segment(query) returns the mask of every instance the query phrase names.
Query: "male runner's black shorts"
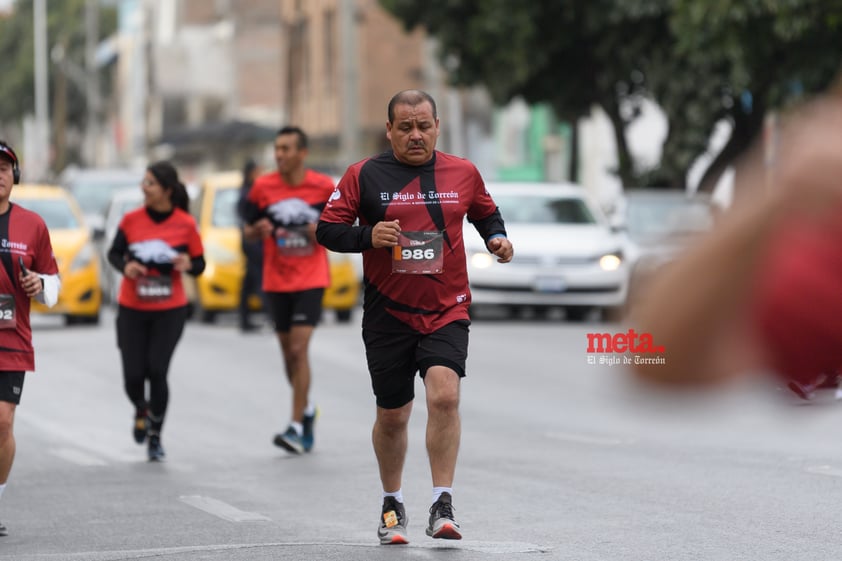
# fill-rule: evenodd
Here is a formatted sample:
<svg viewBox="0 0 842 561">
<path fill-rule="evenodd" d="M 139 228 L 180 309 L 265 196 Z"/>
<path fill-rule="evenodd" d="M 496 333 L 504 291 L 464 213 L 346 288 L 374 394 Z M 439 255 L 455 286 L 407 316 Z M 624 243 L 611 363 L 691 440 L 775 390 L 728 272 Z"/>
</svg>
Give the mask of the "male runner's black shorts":
<svg viewBox="0 0 842 561">
<path fill-rule="evenodd" d="M 420 372 L 420 377 L 424 378 L 428 369 L 433 366 L 444 366 L 453 370 L 461 377 L 465 377 L 465 366 L 467 355 L 470 322 L 463 320 L 457 320 L 428 335 L 415 332 L 363 330 L 363 338 L 366 350 L 367 361 L 377 405 L 386 409 L 395 409 L 407 404 L 414 399 L 414 380 L 416 371 Z"/>
<path fill-rule="evenodd" d="M 24 380 L 24 371 L 0 371 L 0 401 L 10 402 L 19 405 L 21 397 Z"/>
<path fill-rule="evenodd" d="M 320 321 L 322 310 L 322 300 L 324 292 L 323 287 L 296 292 L 269 292 L 265 294 L 269 314 L 275 325 L 275 332 L 288 332 L 292 325 L 304 325 L 315 326 Z"/>
</svg>

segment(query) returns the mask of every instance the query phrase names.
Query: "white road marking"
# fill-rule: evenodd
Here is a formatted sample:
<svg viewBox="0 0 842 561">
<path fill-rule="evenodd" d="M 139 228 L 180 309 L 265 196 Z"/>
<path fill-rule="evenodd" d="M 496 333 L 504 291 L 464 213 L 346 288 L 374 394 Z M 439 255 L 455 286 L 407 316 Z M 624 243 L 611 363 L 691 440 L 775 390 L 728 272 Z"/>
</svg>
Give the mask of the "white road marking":
<svg viewBox="0 0 842 561">
<path fill-rule="evenodd" d="M 152 557 L 165 557 L 188 553 L 254 550 L 291 549 L 300 554 L 302 549 L 311 548 L 323 553 L 326 548 L 332 551 L 339 548 L 361 549 L 376 549 L 382 551 L 383 547 L 371 542 L 361 543 L 334 541 L 317 542 L 313 541 L 202 545 L 140 549 L 79 552 L 47 553 L 15 555 L 15 561 L 43 561 L 47 560 L 68 561 L 78 560 L 83 561 L 113 561 L 119 559 L 134 559 Z M 549 553 L 555 548 L 520 542 L 490 542 L 450 541 L 444 543 L 437 541 L 426 541 L 421 545 L 413 543 L 399 548 L 401 549 L 464 550 L 496 555 L 507 555 L 525 553 Z M 0 553 L 0 559 L 12 558 Z"/>
<path fill-rule="evenodd" d="M 832 476 L 837 477 L 842 477 L 842 468 L 838 468 L 827 465 L 821 465 L 817 466 L 810 466 L 804 469 L 809 473 Z"/>
<path fill-rule="evenodd" d="M 224 502 L 209 497 L 197 496 L 182 496 L 178 498 L 186 504 L 215 516 L 231 522 L 256 521 L 271 521 L 271 519 L 258 513 L 249 512 L 240 510 Z"/>
<path fill-rule="evenodd" d="M 99 457 L 88 454 L 81 450 L 73 448 L 58 448 L 50 450 L 51 454 L 71 463 L 82 466 L 90 467 L 103 466 L 109 465 L 106 461 Z"/>
<path fill-rule="evenodd" d="M 78 428 L 65 426 L 64 424 L 28 414 L 16 415 L 16 422 L 28 425 L 52 438 L 65 442 L 73 442 L 73 448 L 99 457 L 104 461 L 108 461 L 124 463 L 138 461 L 139 455 L 130 455 L 112 445 L 107 438 L 100 438 L 96 436 L 88 438 L 83 441 L 79 439 Z M 129 438 L 127 430 L 126 438 Z M 68 449 L 64 447 L 59 450 Z"/>
<path fill-rule="evenodd" d="M 545 436 L 552 439 L 578 443 L 606 446 L 628 445 L 632 444 L 636 441 L 631 438 L 625 438 L 606 436 L 599 436 L 576 433 L 568 433 L 554 432 L 552 433 L 545 433 Z"/>
</svg>

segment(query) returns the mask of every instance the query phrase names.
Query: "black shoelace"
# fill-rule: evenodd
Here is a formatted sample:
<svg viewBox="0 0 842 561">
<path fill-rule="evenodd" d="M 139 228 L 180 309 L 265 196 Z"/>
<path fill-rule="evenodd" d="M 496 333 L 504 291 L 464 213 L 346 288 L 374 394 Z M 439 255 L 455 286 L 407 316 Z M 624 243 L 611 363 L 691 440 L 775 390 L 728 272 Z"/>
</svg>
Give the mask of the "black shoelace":
<svg viewBox="0 0 842 561">
<path fill-rule="evenodd" d="M 452 520 L 454 519 L 452 503 L 446 502 L 438 501 L 431 507 L 430 512 L 432 514 L 437 514 L 437 518 L 444 518 Z"/>
</svg>

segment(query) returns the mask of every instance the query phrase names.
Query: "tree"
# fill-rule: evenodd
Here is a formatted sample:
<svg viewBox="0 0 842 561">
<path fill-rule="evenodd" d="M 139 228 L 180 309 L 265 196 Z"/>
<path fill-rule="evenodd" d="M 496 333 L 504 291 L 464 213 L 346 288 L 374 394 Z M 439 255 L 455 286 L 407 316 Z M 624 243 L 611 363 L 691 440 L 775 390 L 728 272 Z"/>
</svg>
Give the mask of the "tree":
<svg viewBox="0 0 842 561">
<path fill-rule="evenodd" d="M 3 61 L 3 78 L 0 82 L 0 123 L 20 123 L 23 116 L 35 114 L 34 74 L 33 0 L 16 0 L 13 15 L 0 20 L 0 57 Z M 63 50 L 64 62 L 79 68 L 84 68 L 85 57 L 84 0 L 47 1 L 47 20 L 48 54 L 58 47 Z M 62 73 L 60 66 L 50 60 L 48 81 L 53 108 L 54 142 L 58 153 L 64 153 L 65 135 L 54 132 L 70 129 L 81 130 L 85 125 L 87 117 L 87 107 L 84 88 Z M 114 9 L 101 7 L 99 37 L 105 38 L 116 30 L 116 13 Z M 109 80 L 99 80 L 106 94 L 109 86 Z M 79 157 L 71 154 L 72 160 Z"/>
<path fill-rule="evenodd" d="M 560 118 L 572 121 L 589 114 L 593 105 L 601 106 L 613 124 L 619 159 L 617 174 L 625 186 L 685 187 L 688 168 L 707 147 L 713 128 L 724 118 L 733 126 L 731 138 L 705 174 L 705 185 L 711 185 L 728 164 L 743 151 L 762 126 L 765 113 L 798 96 L 824 88 L 838 71 L 842 48 L 839 32 L 842 9 L 833 10 L 820 0 L 567 0 L 429 0 L 421 4 L 412 0 L 381 0 L 381 4 L 410 29 L 422 24 L 437 40 L 454 85 L 484 85 L 498 104 L 520 95 L 529 103 L 548 102 Z M 660 162 L 654 169 L 643 169 L 633 161 L 624 133 L 639 114 L 640 103 L 648 97 L 664 110 L 669 124 Z"/>
<path fill-rule="evenodd" d="M 706 127 L 699 127 L 701 132 L 710 132 L 717 121 L 724 119 L 732 126 L 732 132 L 724 147 L 711 163 L 702 178 L 700 189 L 710 191 L 725 168 L 745 150 L 761 131 L 765 117 L 769 111 L 781 110 L 805 96 L 825 90 L 839 74 L 842 57 L 842 2 L 820 0 L 721 0 L 717 2 L 698 0 L 676 0 L 670 28 L 677 41 L 679 55 L 690 60 L 690 67 L 703 69 L 698 76 L 706 82 L 705 95 L 697 95 L 698 102 L 706 104 Z M 669 116 L 682 110 L 669 88 L 653 87 L 654 96 L 666 109 Z"/>
</svg>

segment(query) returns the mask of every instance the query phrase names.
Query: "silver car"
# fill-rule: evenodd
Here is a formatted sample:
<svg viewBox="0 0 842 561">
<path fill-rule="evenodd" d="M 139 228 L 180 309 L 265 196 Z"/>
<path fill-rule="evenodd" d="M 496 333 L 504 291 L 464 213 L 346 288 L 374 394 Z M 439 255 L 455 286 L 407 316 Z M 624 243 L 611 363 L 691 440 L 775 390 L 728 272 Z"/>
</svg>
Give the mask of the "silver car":
<svg viewBox="0 0 842 561">
<path fill-rule="evenodd" d="M 627 189 L 623 198 L 620 222 L 634 245 L 634 265 L 632 269 L 629 304 L 636 304 L 646 293 L 646 289 L 653 279 L 662 269 L 684 253 L 697 239 L 713 229 L 716 216 L 716 207 L 711 198 L 705 194 L 689 195 L 680 190 L 654 189 Z"/>
<path fill-rule="evenodd" d="M 466 228 L 465 239 L 473 311 L 480 307 L 492 305 L 514 311 L 528 307 L 540 313 L 554 307 L 564 308 L 566 319 L 578 321 L 585 319 L 594 309 L 610 312 L 621 310 L 626 301 L 630 270 L 624 249 L 627 239 L 613 230 L 600 208 L 588 196 L 583 188 L 575 184 L 490 183 L 486 186 L 502 212 L 515 252 L 512 263 L 500 264 L 487 250 L 479 237 L 470 233 L 471 227 Z"/>
</svg>

